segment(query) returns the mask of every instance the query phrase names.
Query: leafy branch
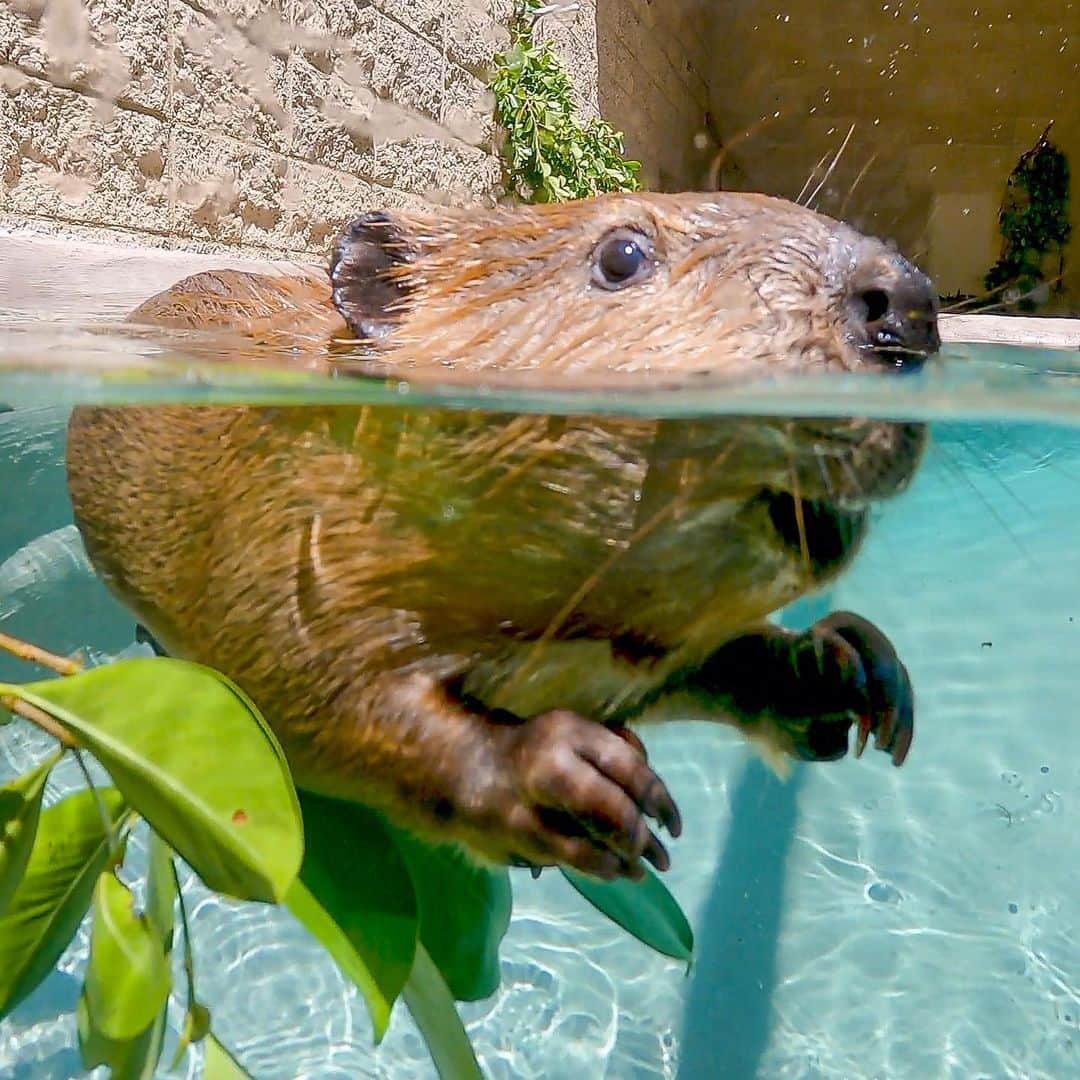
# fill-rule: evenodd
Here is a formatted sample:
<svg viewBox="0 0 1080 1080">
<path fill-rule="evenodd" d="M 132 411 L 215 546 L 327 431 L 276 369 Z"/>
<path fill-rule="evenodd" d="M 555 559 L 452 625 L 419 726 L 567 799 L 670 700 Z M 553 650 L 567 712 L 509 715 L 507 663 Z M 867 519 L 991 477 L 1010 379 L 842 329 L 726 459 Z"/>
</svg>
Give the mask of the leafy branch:
<svg viewBox="0 0 1080 1080">
<path fill-rule="evenodd" d="M 1022 155 L 1009 178 L 999 217 L 999 229 L 1003 239 L 1001 256 L 984 278 L 985 287 L 992 292 L 1001 291 L 1006 302 L 1018 302 L 1025 308 L 1035 307 L 1030 293 L 1046 280 L 1045 265 L 1048 257 L 1056 256 L 1058 260 L 1055 276 L 1059 281 L 1063 271 L 1064 250 L 1070 238 L 1069 203 L 1070 170 L 1066 155 L 1049 140 L 1052 122 L 1043 132 L 1033 148 Z"/>
<path fill-rule="evenodd" d="M 160 1062 L 173 983 L 174 925 L 179 914 L 185 991 L 185 1019 L 176 1052 L 177 1064 L 191 1044 L 203 1043 L 206 1076 L 245 1077 L 241 1064 L 214 1033 L 211 1010 L 198 998 L 190 927 L 174 859 L 181 857 L 211 889 L 233 899 L 285 905 L 364 995 L 378 1043 L 399 996 L 411 1011 L 443 1080 L 480 1077 L 479 1067 L 454 1003 L 488 997 L 499 985 L 498 947 L 509 924 L 513 897 L 508 872 L 478 867 L 451 847 L 430 847 L 363 806 L 295 792 L 281 748 L 256 708 L 236 686 L 210 668 L 165 657 L 128 659 L 83 672 L 77 663 L 5 636 L 0 647 L 62 676 L 30 683 L 0 683 L 0 704 L 55 737 L 60 745 L 36 767 L 0 789 L 0 1019 L 8 1014 L 38 986 L 55 966 L 87 913 L 91 913 L 90 953 L 76 1015 L 80 1052 L 87 1069 L 105 1064 L 113 1077 L 149 1080 Z M 567 878 L 589 901 L 640 940 L 666 955 L 689 961 L 694 940 L 684 915 L 656 876 L 641 883 L 603 883 L 566 872 Z M 88 786 L 43 809 L 46 780 L 66 755 L 93 755 L 114 784 L 99 789 L 79 756 Z M 123 873 L 129 838 L 140 817 L 151 830 L 145 905 L 139 911 Z"/>
<path fill-rule="evenodd" d="M 504 149 L 508 188 L 521 199 L 532 202 L 550 202 L 587 197 L 603 193 L 638 190 L 640 163 L 623 158 L 623 136 L 604 120 L 595 117 L 584 122 L 579 118 L 570 76 L 549 43 L 536 44 L 533 24 L 542 10 L 539 0 L 520 0 L 514 20 L 511 49 L 496 58 L 496 72 L 491 85 L 496 100 L 496 117 L 506 134 Z"/>
</svg>

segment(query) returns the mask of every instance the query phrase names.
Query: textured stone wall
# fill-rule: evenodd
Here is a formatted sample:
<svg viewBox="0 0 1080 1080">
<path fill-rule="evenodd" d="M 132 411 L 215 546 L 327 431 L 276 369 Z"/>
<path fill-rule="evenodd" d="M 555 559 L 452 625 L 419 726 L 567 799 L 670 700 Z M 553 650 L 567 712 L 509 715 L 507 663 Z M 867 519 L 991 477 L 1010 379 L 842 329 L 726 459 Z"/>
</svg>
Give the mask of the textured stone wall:
<svg viewBox="0 0 1080 1080">
<path fill-rule="evenodd" d="M 486 75 L 493 54 L 507 43 L 508 0 L 0 0 L 0 222 L 51 231 L 86 232 L 159 245 L 320 258 L 341 221 L 361 208 L 494 198 L 500 176 Z"/>
<path fill-rule="evenodd" d="M 493 199 L 500 179 L 486 75 L 491 56 L 507 43 L 511 0 L 0 0 L 0 223 L 198 249 L 322 259 L 329 238 L 345 217 L 363 208 Z M 1075 239 L 1066 267 L 1065 309 L 1080 309 L 1080 3 L 1031 0 L 1021 13 L 1009 0 L 986 0 L 976 8 L 901 0 L 868 6 L 855 0 L 794 0 L 773 12 L 750 0 L 581 0 L 555 4 L 539 25 L 571 70 L 585 114 L 600 113 L 626 133 L 627 151 L 642 161 L 645 187 L 663 190 L 706 188 L 719 144 L 725 146 L 719 185 L 798 197 L 894 241 L 929 267 L 944 291 L 980 292 L 982 276 L 998 254 L 997 210 L 1008 173 L 1049 119 L 1073 166 Z M 831 174 L 825 172 L 852 124 L 855 132 Z"/>
<path fill-rule="evenodd" d="M 732 145 L 724 176 L 725 187 L 758 189 L 791 197 L 815 190 L 853 123 L 856 129 L 833 173 L 821 186 L 815 205 L 895 241 L 926 264 L 944 292 L 982 293 L 981 277 L 996 259 L 1000 245 L 996 219 L 1008 174 L 1050 120 L 1055 120 L 1054 137 L 1072 163 L 1074 239 L 1067 267 L 1066 294 L 1058 305 L 1080 311 L 1080 3 L 1057 0 L 985 0 L 972 4 L 937 4 L 908 0 L 869 4 L 856 0 L 793 0 L 772 10 L 750 0 L 730 0 L 712 5 L 710 87 L 720 131 Z"/>
<path fill-rule="evenodd" d="M 714 61 L 709 31 L 712 9 L 724 6 L 715 0 L 592 0 L 595 10 L 600 112 L 618 129 L 625 131 L 627 154 L 641 161 L 643 185 L 654 190 L 697 190 L 703 187 L 714 146 L 706 119 L 711 107 L 708 82 Z"/>
</svg>

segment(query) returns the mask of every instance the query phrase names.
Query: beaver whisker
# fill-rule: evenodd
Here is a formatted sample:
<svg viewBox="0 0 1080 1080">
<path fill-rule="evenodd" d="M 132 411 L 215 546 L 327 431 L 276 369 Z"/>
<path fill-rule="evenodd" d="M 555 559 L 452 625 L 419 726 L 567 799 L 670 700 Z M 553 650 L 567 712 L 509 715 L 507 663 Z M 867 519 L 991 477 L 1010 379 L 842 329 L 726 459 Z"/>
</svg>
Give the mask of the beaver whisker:
<svg viewBox="0 0 1080 1080">
<path fill-rule="evenodd" d="M 594 590 L 618 561 L 687 503 L 697 493 L 708 476 L 723 465 L 742 439 L 741 428 L 732 436 L 727 445 L 701 474 L 696 482 L 682 487 L 666 504 L 662 506 L 633 532 L 624 545 L 615 549 L 571 595 L 536 640 L 528 656 L 507 683 L 512 687 L 537 666 L 544 648 L 563 628 L 584 599 Z"/>
<path fill-rule="evenodd" d="M 812 572 L 809 541 L 807 534 L 805 518 L 803 510 L 803 501 L 794 451 L 794 441 L 795 421 L 789 421 L 786 426 L 786 433 L 788 437 L 786 441 L 789 463 L 790 492 L 794 501 L 794 512 L 796 525 L 798 530 L 800 551 L 804 569 L 808 574 Z"/>
<path fill-rule="evenodd" d="M 826 150 L 809 174 L 803 186 L 793 201 L 799 205 L 805 205 L 803 199 L 820 170 L 829 156 L 830 151 Z"/>
<path fill-rule="evenodd" d="M 858 174 L 849 189 L 836 215 L 842 219 L 845 215 L 849 202 L 856 189 L 870 169 L 876 161 L 879 153 L 876 150 L 870 157 Z"/>
<path fill-rule="evenodd" d="M 856 345 L 861 356 L 869 356 L 876 364 L 886 366 L 891 370 L 907 374 L 914 374 L 919 372 L 933 353 L 929 350 L 911 346 L 895 345 L 879 345 L 869 342 Z"/>
<path fill-rule="evenodd" d="M 830 499 L 836 495 L 832 478 L 826 465 L 826 456 L 825 449 L 815 442 L 813 449 L 813 459 L 817 465 L 822 479 L 823 487 Z"/>
<path fill-rule="evenodd" d="M 912 346 L 894 345 L 879 345 L 867 344 L 865 345 L 859 345 L 860 349 L 872 351 L 876 353 L 897 353 L 905 355 L 916 356 L 926 359 L 933 355 L 929 350 Z"/>
<path fill-rule="evenodd" d="M 794 459 L 790 460 L 790 491 L 793 501 L 794 515 L 798 533 L 800 553 L 804 568 L 808 574 L 812 572 L 812 565 L 803 504 L 803 500 L 800 490 Z"/>
<path fill-rule="evenodd" d="M 868 501 L 866 490 L 852 461 L 849 456 L 838 456 L 837 460 L 841 468 L 847 473 L 847 477 L 851 490 L 843 493 L 841 501 L 846 505 L 861 507 L 866 505 Z"/>
<path fill-rule="evenodd" d="M 849 143 L 855 129 L 856 125 L 852 122 L 848 132 L 825 174 L 811 196 L 810 196 L 805 205 L 812 207 L 815 201 L 834 171 Z"/>
</svg>

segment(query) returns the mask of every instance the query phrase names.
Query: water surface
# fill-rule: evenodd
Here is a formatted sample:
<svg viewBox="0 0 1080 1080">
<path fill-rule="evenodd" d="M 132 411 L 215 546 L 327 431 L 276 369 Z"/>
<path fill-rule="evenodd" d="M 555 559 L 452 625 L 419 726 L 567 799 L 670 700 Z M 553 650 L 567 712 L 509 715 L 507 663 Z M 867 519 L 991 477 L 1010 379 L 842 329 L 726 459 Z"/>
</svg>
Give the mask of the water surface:
<svg viewBox="0 0 1080 1080">
<path fill-rule="evenodd" d="M 699 953 L 693 974 L 650 953 L 597 916 L 555 875 L 514 874 L 515 917 L 503 949 L 503 985 L 492 1000 L 462 1007 L 486 1073 L 492 1077 L 729 1078 L 1058 1078 L 1080 1075 L 1080 726 L 1076 718 L 1080 621 L 1080 353 L 955 345 L 923 375 L 899 379 L 823 379 L 781 384 L 598 388 L 417 385 L 398 379 L 324 379 L 294 369 L 280 379 L 215 368 L 193 343 L 96 326 L 49 328 L 26 321 L 0 332 L 0 401 L 15 407 L 0 416 L 0 627 L 63 652 L 83 648 L 102 656 L 132 649 L 132 621 L 93 579 L 71 523 L 61 470 L 66 409 L 76 401 L 179 400 L 338 401 L 648 415 L 853 413 L 932 420 L 933 448 L 910 491 L 877 509 L 869 542 L 836 586 L 782 614 L 792 626 L 850 607 L 885 628 L 908 666 L 918 695 L 917 735 L 908 763 L 897 771 L 882 754 L 799 768 L 786 784 L 773 779 L 731 731 L 683 723 L 646 733 L 650 756 L 682 807 L 686 825 L 667 880 L 694 923 Z M 409 1017 L 399 1008 L 382 1048 L 373 1052 L 364 1004 L 287 916 L 254 907 L 237 908 L 207 896 L 193 880 L 187 886 L 204 997 L 222 1034 L 258 1078 L 434 1076 Z M 56 974 L 0 1028 L 0 1075 L 27 1078 L 79 1076 L 72 1017 L 87 940 L 82 930 Z M 43 751 L 42 739 L 14 724 L 0 731 L 0 774 L 23 770 Z M 59 769 L 49 787 L 50 800 L 79 783 L 73 769 Z M 14 663 L 0 657 L 0 678 L 17 674 Z"/>
</svg>

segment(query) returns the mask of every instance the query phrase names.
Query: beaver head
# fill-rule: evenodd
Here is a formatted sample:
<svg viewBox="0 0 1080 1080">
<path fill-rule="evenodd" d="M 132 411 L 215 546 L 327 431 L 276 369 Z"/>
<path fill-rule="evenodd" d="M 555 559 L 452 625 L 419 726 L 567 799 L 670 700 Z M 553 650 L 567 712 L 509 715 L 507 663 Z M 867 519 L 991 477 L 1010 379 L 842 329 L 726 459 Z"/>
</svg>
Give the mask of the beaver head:
<svg viewBox="0 0 1080 1080">
<path fill-rule="evenodd" d="M 837 221 L 782 200 L 754 194 L 718 193 L 710 195 L 618 195 L 566 204 L 425 214 L 368 213 L 351 223 L 337 239 L 331 264 L 332 300 L 355 336 L 354 351 L 378 368 L 443 379 L 516 378 L 542 387 L 584 385 L 601 375 L 613 387 L 706 376 L 740 380 L 790 373 L 856 372 L 880 375 L 916 371 L 939 346 L 936 294 L 929 280 L 892 248 Z M 681 460 L 703 442 L 724 453 L 722 466 L 702 485 L 701 496 L 712 499 L 760 491 L 779 536 L 822 567 L 842 562 L 860 528 L 866 502 L 899 492 L 915 469 L 926 439 L 921 425 L 862 419 L 789 420 L 773 418 L 713 420 L 708 423 L 669 425 L 657 455 Z"/>
</svg>

